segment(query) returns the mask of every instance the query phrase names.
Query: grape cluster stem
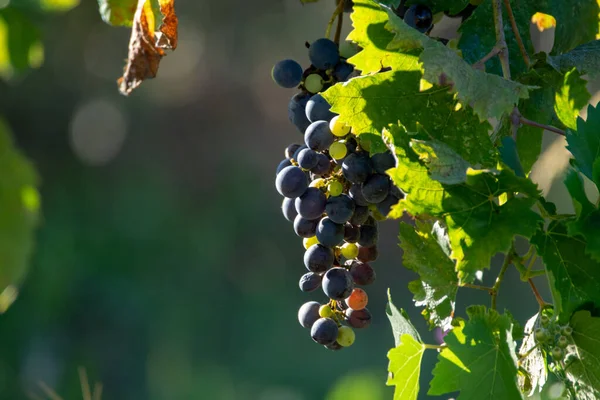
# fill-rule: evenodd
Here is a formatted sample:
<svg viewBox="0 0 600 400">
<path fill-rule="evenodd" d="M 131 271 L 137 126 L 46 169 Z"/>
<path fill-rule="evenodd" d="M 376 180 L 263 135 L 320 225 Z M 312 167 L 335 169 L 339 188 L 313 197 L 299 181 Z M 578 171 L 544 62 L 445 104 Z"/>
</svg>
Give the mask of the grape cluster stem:
<svg viewBox="0 0 600 400">
<path fill-rule="evenodd" d="M 509 58 L 508 49 L 505 36 L 504 29 L 502 11 L 502 5 L 501 0 L 493 0 L 493 9 L 494 21 L 496 37 L 497 42 L 495 47 L 498 47 L 500 50 L 498 54 L 500 61 L 504 79 L 511 80 L 511 75 L 509 63 Z"/>
</svg>

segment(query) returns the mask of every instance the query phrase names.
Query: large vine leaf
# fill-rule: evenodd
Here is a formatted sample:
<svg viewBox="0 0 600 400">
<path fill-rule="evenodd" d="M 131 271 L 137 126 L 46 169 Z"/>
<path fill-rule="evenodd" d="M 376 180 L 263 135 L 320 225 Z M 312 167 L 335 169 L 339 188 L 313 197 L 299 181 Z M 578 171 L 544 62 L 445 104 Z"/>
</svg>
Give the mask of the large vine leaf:
<svg viewBox="0 0 600 400">
<path fill-rule="evenodd" d="M 165 50 L 174 50 L 177 45 L 177 31 L 178 21 L 174 9 L 174 0 L 139 0 L 133 18 L 128 57 L 123 76 L 118 81 L 120 92 L 125 95 L 129 94 L 145 80 L 156 76 L 161 59 L 166 55 Z M 162 16 L 162 21 L 157 31 L 155 31 L 156 15 Z"/>
<path fill-rule="evenodd" d="M 400 338 L 400 344 L 388 352 L 387 356 L 389 360 L 387 385 L 396 387 L 394 396 L 394 400 L 416 400 L 419 392 L 419 381 L 422 357 L 426 347 L 409 334 L 405 333 Z"/>
<path fill-rule="evenodd" d="M 422 132 L 422 139 L 436 139 L 443 142 L 455 151 L 463 158 L 474 165 L 481 164 L 488 166 L 495 164 L 495 153 L 488 132 L 491 128 L 488 122 L 481 123 L 468 107 L 462 107 L 457 111 L 457 102 L 445 88 L 434 88 L 420 92 L 421 75 L 415 57 L 412 65 L 404 65 L 407 69 L 386 72 L 355 78 L 343 84 L 336 84 L 322 94 L 332 106 L 332 110 L 340 115 L 341 120 L 351 126 L 358 136 L 368 133 L 378 135 L 391 124 L 395 125 L 399 122 L 412 132 Z M 381 152 L 386 150 L 382 142 L 377 148 L 371 148 L 371 152 Z"/>
<path fill-rule="evenodd" d="M 521 34 L 522 39 L 529 54 L 533 53 L 529 32 L 531 18 L 536 12 L 540 12 L 555 16 L 558 22 L 556 28 L 553 52 L 559 54 L 563 53 L 579 45 L 595 39 L 598 29 L 598 5 L 596 0 L 584 0 L 575 2 L 560 0 L 511 0 L 512 8 L 517 26 Z M 485 0 L 461 26 L 459 30 L 461 34 L 459 46 L 466 61 L 470 63 L 475 63 L 488 53 L 496 44 L 495 30 L 493 28 L 493 17 L 492 0 Z M 526 71 L 526 66 L 522 58 L 510 23 L 505 21 L 504 28 L 510 56 L 511 68 L 512 73 L 516 75 Z M 493 58 L 486 63 L 487 70 L 497 74 L 502 74 L 498 58 Z"/>
<path fill-rule="evenodd" d="M 531 88 L 520 83 L 506 80 L 496 75 L 489 74 L 474 68 L 462 59 L 457 53 L 440 42 L 432 39 L 409 26 L 392 11 L 388 10 L 389 24 L 385 27 L 395 33 L 394 39 L 389 43 L 388 48 L 395 48 L 405 51 L 416 48 L 424 48 L 419 60 L 423 65 L 425 79 L 433 84 L 442 81 L 446 84 L 451 84 L 452 90 L 456 92 L 459 100 L 463 103 L 472 107 L 481 120 L 492 118 L 500 118 L 503 114 L 511 112 L 513 108 L 518 102 L 520 98 L 527 98 Z"/>
<path fill-rule="evenodd" d="M 567 130 L 567 137 L 568 149 L 574 157 L 573 164 L 577 169 L 590 179 L 595 182 L 596 186 L 600 189 L 600 107 L 593 107 L 590 105 L 587 110 L 587 119 L 577 118 L 577 131 Z"/>
<path fill-rule="evenodd" d="M 457 261 L 456 268 L 461 282 L 471 282 L 479 271 L 489 267 L 491 257 L 499 252 L 507 252 L 515 235 L 530 237 L 534 234 L 541 219 L 531 208 L 539 196 L 537 186 L 527 179 L 516 177 L 513 172 L 506 168 L 483 170 L 467 169 L 466 183 L 454 185 L 446 185 L 432 179 L 426 167 L 421 164 L 410 148 L 408 135 L 399 128 L 393 128 L 391 137 L 386 134 L 386 139 L 394 151 L 397 163 L 395 167 L 388 172 L 394 183 L 407 195 L 393 209 L 389 216 L 398 216 L 404 210 L 413 215 L 426 214 L 443 218 L 447 227 L 453 258 Z M 509 200 L 500 204 L 499 197 L 508 192 L 522 194 Z"/>
<path fill-rule="evenodd" d="M 548 56 L 548 63 L 558 70 L 565 72 L 575 68 L 582 74 L 588 74 L 593 80 L 600 72 L 600 40 L 595 40 L 579 46 L 566 53 L 556 56 Z"/>
<path fill-rule="evenodd" d="M 433 227 L 432 223 L 416 220 L 416 228 L 404 223 L 400 223 L 400 232 L 399 236 L 400 246 L 403 250 L 403 265 L 419 274 L 419 279 L 410 282 L 408 288 L 414 295 L 415 306 L 426 308 L 422 312 L 431 329 L 437 326 L 444 330 L 450 330 L 455 307 L 455 300 L 458 287 L 458 278 L 455 271 L 455 264 L 440 246 L 437 239 L 432 233 Z"/>
<path fill-rule="evenodd" d="M 40 202 L 38 193 L 36 188 L 38 179 L 34 169 L 30 162 L 15 148 L 7 126 L 0 119 L 0 281 L 0 312 L 4 312 L 16 295 L 17 289 L 26 274 L 34 243 L 34 231 L 38 222 Z"/>
<path fill-rule="evenodd" d="M 401 337 L 406 334 L 411 336 L 420 343 L 422 343 L 419 333 L 411 322 L 407 314 L 403 309 L 399 309 L 393 304 L 390 291 L 388 288 L 388 302 L 386 305 L 386 313 L 390 322 L 392 329 L 396 346 L 399 346 L 401 342 Z"/>
<path fill-rule="evenodd" d="M 521 358 L 520 365 L 527 373 L 527 377 L 519 373 L 518 377 L 519 384 L 523 392 L 527 392 L 531 395 L 543 388 L 548 378 L 548 368 L 545 354 L 537 344 L 535 338 L 534 331 L 539 325 L 539 313 L 537 313 L 527 321 L 524 330 L 524 338 L 518 353 L 521 355 L 527 355 Z"/>
<path fill-rule="evenodd" d="M 428 394 L 433 395 L 440 395 L 451 392 L 460 391 L 459 400 L 510 400 L 523 399 L 516 380 L 517 370 L 517 361 L 515 353 L 515 345 L 512 335 L 512 326 L 511 319 L 505 315 L 500 315 L 494 310 L 488 310 L 483 306 L 473 306 L 466 309 L 469 316 L 468 322 L 461 321 L 445 338 L 446 348 L 438 355 L 438 362 L 433 371 L 433 376 Z"/>
<path fill-rule="evenodd" d="M 565 184 L 572 198 L 577 218 L 567 224 L 568 232 L 570 236 L 579 236 L 585 239 L 586 243 L 585 249 L 587 254 L 596 261 L 600 262 L 600 210 L 593 204 L 589 200 L 585 192 L 583 181 L 575 170 L 569 169 L 565 179 Z"/>
<path fill-rule="evenodd" d="M 600 264 L 585 254 L 586 242 L 578 237 L 569 236 L 565 221 L 554 221 L 548 227 L 546 231 L 540 229 L 531 239 L 531 243 L 535 245 L 538 253 L 543 259 L 547 273 L 555 309 L 561 323 L 567 322 L 573 312 L 584 306 L 593 305 L 600 308 Z"/>
<path fill-rule="evenodd" d="M 125 26 L 130 27 L 133 25 L 134 15 L 138 6 L 138 0 L 98 0 L 98 4 L 101 17 L 107 23 L 116 26 Z"/>
<path fill-rule="evenodd" d="M 600 396 L 600 318 L 593 317 L 589 311 L 579 311 L 573 315 L 570 321 L 573 332 L 572 337 L 575 344 L 575 348 L 571 349 L 567 357 L 567 361 L 566 373 L 569 380 L 573 382 L 579 400 L 597 400 Z"/>
</svg>

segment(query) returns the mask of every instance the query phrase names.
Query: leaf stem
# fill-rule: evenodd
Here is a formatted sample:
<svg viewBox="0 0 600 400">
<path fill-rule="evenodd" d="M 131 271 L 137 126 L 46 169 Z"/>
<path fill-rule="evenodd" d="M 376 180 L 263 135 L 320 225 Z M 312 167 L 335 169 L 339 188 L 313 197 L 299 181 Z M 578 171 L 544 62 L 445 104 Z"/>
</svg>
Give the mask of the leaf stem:
<svg viewBox="0 0 600 400">
<path fill-rule="evenodd" d="M 547 125 L 532 121 L 522 116 L 519 116 L 519 119 L 520 123 L 534 127 L 541 128 L 546 130 L 551 131 L 563 136 L 567 136 L 565 131 L 550 125 Z"/>
<path fill-rule="evenodd" d="M 496 47 L 501 49 L 498 54 L 500 61 L 504 78 L 510 81 L 511 75 L 509 61 L 509 57 L 504 30 L 502 11 L 502 5 L 501 0 L 493 0 L 493 5 L 494 23 L 496 35 Z"/>
<path fill-rule="evenodd" d="M 424 344 L 423 345 L 425 349 L 431 349 L 440 350 L 445 348 L 448 346 L 444 343 L 440 345 Z"/>
<path fill-rule="evenodd" d="M 537 288 L 533 282 L 531 278 L 527 280 L 528 281 L 539 305 L 539 306 L 543 308 L 549 304 L 545 302 L 541 296 Z"/>
<path fill-rule="evenodd" d="M 338 8 L 341 12 L 338 13 L 336 30 L 335 32 L 333 41 L 338 45 L 339 45 L 342 28 L 343 22 L 343 9 L 347 0 L 339 0 L 338 4 Z"/>
<path fill-rule="evenodd" d="M 537 269 L 539 270 L 534 270 L 529 272 L 528 275 L 529 279 L 539 276 L 545 275 L 547 273 L 545 269 Z"/>
<path fill-rule="evenodd" d="M 492 298 L 491 299 L 491 308 L 496 310 L 497 297 L 499 289 L 509 265 L 511 264 L 512 258 L 515 252 L 514 243 L 511 246 L 511 247 L 504 260 L 503 264 L 497 277 L 494 285 L 492 288 L 493 292 L 491 294 Z"/>
<path fill-rule="evenodd" d="M 519 48 L 524 61 L 527 67 L 529 68 L 531 62 L 526 49 L 525 48 L 523 41 L 518 28 L 516 22 L 510 3 L 510 0 L 504 0 L 504 4 L 507 12 L 507 15 L 510 21 L 512 29 L 516 39 Z"/>
<path fill-rule="evenodd" d="M 485 62 L 486 62 L 495 56 L 498 55 L 501 50 L 498 46 L 494 46 L 491 51 L 478 61 L 472 65 L 474 67 L 472 68 L 483 70 Z"/>
<path fill-rule="evenodd" d="M 461 287 L 463 287 L 475 289 L 485 291 L 489 293 L 490 295 L 492 294 L 494 289 L 491 287 L 473 284 L 466 283 L 462 283 L 458 286 Z"/>
</svg>

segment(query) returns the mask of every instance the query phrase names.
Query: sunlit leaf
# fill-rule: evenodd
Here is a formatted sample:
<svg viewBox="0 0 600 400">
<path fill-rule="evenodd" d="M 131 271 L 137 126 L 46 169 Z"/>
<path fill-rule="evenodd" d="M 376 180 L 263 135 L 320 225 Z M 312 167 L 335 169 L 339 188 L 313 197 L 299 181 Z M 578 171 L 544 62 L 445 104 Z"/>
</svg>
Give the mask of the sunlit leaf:
<svg viewBox="0 0 600 400">
<path fill-rule="evenodd" d="M 578 399 L 585 400 L 597 400 L 600 396 L 600 337 L 597 332 L 600 332 L 600 318 L 593 317 L 589 311 L 579 311 L 573 315 L 570 321 L 573 332 L 572 337 L 575 344 L 574 348 L 569 348 L 566 361 L 567 364 L 566 371 L 568 379 L 574 383 Z"/>
<path fill-rule="evenodd" d="M 400 344 L 401 337 L 405 334 L 412 336 L 416 341 L 421 342 L 422 341 L 418 332 L 411 322 L 406 312 L 402 309 L 397 308 L 392 301 L 390 290 L 388 288 L 388 302 L 386 306 L 386 312 L 392 328 L 396 347 Z"/>
<path fill-rule="evenodd" d="M 419 392 L 419 381 L 422 357 L 425 350 L 425 346 L 408 333 L 404 333 L 400 339 L 400 343 L 394 348 L 389 351 L 387 356 L 389 360 L 387 385 L 396 387 L 394 396 L 394 400 L 416 400 Z"/>
</svg>

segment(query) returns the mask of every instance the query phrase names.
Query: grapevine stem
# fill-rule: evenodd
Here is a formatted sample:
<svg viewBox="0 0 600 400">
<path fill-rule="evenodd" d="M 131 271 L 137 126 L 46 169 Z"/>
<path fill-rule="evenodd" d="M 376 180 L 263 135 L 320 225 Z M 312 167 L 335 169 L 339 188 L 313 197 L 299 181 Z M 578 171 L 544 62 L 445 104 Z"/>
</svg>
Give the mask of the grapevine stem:
<svg viewBox="0 0 600 400">
<path fill-rule="evenodd" d="M 492 287 L 493 291 L 491 294 L 492 298 L 491 299 L 491 308 L 496 310 L 497 297 L 499 289 L 509 265 L 511 264 L 512 257 L 515 252 L 514 243 L 510 245 L 511 247 L 504 260 L 503 264 L 499 273 L 496 279 L 494 286 Z"/>
<path fill-rule="evenodd" d="M 427 344 L 423 344 L 424 348 L 427 349 L 432 349 L 439 350 L 443 349 L 447 347 L 448 346 L 444 343 L 445 344 L 437 345 Z"/>
<path fill-rule="evenodd" d="M 494 46 L 491 51 L 478 61 L 477 62 L 473 64 L 473 68 L 483 70 L 485 62 L 486 62 L 490 59 L 499 54 L 502 49 L 497 46 Z"/>
<path fill-rule="evenodd" d="M 567 136 L 566 135 L 565 131 L 560 129 L 553 126 L 543 124 L 533 121 L 530 120 L 521 116 L 519 118 L 520 123 L 531 126 L 541 128 L 546 130 L 551 131 L 563 136 Z"/>
<path fill-rule="evenodd" d="M 538 342 L 536 345 L 530 348 L 527 352 L 523 354 L 519 354 L 519 358 L 518 362 L 519 366 L 532 352 L 540 346 L 540 345 Z"/>
<path fill-rule="evenodd" d="M 343 9 L 347 0 L 339 0 L 338 7 L 338 9 L 341 9 L 337 17 L 337 23 L 336 30 L 334 35 L 334 39 L 333 41 L 338 45 L 339 45 L 341 33 L 343 22 Z"/>
<path fill-rule="evenodd" d="M 466 283 L 462 283 L 461 282 L 460 287 L 465 287 L 480 290 L 488 292 L 490 295 L 492 294 L 494 289 L 491 287 L 473 284 Z"/>
<path fill-rule="evenodd" d="M 342 14 L 343 10 L 343 1 L 339 1 L 336 8 L 333 13 L 328 23 L 326 30 L 325 37 L 329 38 L 331 34 L 331 30 L 334 22 L 336 18 Z"/>
<path fill-rule="evenodd" d="M 524 61 L 527 67 L 529 67 L 531 63 L 530 59 L 524 45 L 523 41 L 516 23 L 514 15 L 510 4 L 510 0 L 504 0 L 504 4 L 507 11 L 507 15 L 509 19 L 519 48 Z"/>
<path fill-rule="evenodd" d="M 493 0 L 493 7 L 494 21 L 496 36 L 496 47 L 501 49 L 498 54 L 501 64 L 504 79 L 511 80 L 511 75 L 509 63 L 509 57 L 508 50 L 506 42 L 504 30 L 502 12 L 502 5 L 501 0 Z"/>
<path fill-rule="evenodd" d="M 533 282 L 531 278 L 528 281 L 539 305 L 541 307 L 545 307 L 547 304 L 543 299 L 540 294 L 537 288 Z"/>
</svg>

